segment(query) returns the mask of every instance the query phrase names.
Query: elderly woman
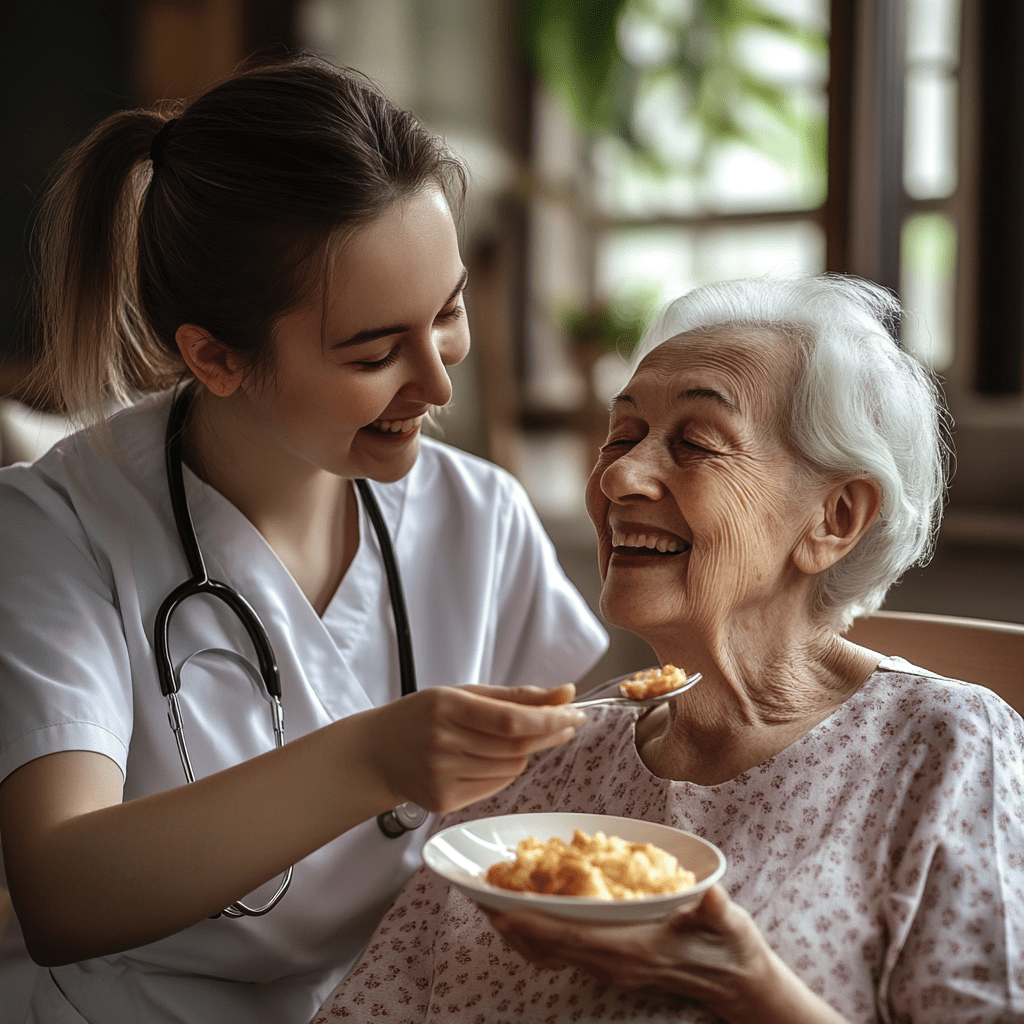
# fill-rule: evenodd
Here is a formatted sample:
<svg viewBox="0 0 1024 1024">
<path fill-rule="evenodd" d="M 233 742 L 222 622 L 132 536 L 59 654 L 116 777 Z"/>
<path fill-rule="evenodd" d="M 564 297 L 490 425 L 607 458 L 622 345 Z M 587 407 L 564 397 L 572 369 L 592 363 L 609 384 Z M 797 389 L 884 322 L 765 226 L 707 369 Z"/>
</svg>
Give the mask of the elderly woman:
<svg viewBox="0 0 1024 1024">
<path fill-rule="evenodd" d="M 606 708 L 593 714 L 571 745 L 538 754 L 522 779 L 440 824 L 523 810 L 596 812 L 660 821 L 704 836 L 724 850 L 729 871 L 696 909 L 654 923 L 597 925 L 516 912 L 490 917 L 424 869 L 410 880 L 357 966 L 316 1017 L 449 1022 L 654 1020 L 680 1022 L 1024 1022 L 1024 722 L 994 694 L 856 646 L 841 636 L 857 615 L 878 608 L 889 586 L 929 553 L 944 495 L 942 407 L 930 376 L 889 337 L 899 308 L 883 290 L 855 279 L 743 280 L 698 289 L 672 304 L 646 337 L 629 384 L 615 400 L 608 436 L 588 485 L 587 504 L 598 534 L 605 617 L 647 639 L 661 660 L 704 674 L 699 686 L 650 712 Z"/>
</svg>

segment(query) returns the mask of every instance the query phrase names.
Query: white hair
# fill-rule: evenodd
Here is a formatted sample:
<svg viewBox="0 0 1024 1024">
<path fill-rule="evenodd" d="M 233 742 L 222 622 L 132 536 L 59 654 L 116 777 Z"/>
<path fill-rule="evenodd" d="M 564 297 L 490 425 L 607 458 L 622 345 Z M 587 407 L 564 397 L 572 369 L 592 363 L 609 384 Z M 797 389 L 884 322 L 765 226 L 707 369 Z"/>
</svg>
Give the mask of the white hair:
<svg viewBox="0 0 1024 1024">
<path fill-rule="evenodd" d="M 817 609 L 842 633 L 856 617 L 880 608 L 888 589 L 911 567 L 929 560 L 941 518 L 950 449 L 947 440 L 949 419 L 935 377 L 893 340 L 901 312 L 899 302 L 882 287 L 853 277 L 826 275 L 800 278 L 763 278 L 729 281 L 700 287 L 671 302 L 650 326 L 633 355 L 631 371 L 656 347 L 680 334 L 736 326 L 770 328 L 795 347 L 801 362 L 790 407 L 789 441 L 810 467 L 827 478 L 861 474 L 877 482 L 882 492 L 880 515 L 856 547 L 818 578 Z"/>
</svg>

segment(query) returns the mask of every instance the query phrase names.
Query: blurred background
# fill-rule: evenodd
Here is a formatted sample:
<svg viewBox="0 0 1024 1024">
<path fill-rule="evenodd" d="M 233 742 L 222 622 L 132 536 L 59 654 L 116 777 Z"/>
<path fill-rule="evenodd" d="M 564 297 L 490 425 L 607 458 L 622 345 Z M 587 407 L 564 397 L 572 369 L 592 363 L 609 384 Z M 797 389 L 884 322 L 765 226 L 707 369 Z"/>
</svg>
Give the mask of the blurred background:
<svg viewBox="0 0 1024 1024">
<path fill-rule="evenodd" d="M 255 50 L 306 48 L 367 73 L 392 100 L 412 110 L 468 162 L 473 181 L 462 227 L 474 350 L 455 375 L 456 402 L 442 423 L 445 440 L 503 464 L 525 484 L 575 582 L 596 607 L 599 585 L 593 539 L 581 495 L 628 352 L 653 309 L 696 284 L 736 276 L 830 271 L 862 274 L 898 292 L 909 312 L 900 327 L 901 343 L 941 375 L 955 423 L 956 471 L 936 556 L 893 590 L 886 607 L 1024 622 L 1024 67 L 1024 4 L 955 0 L 117 0 L 3 0 L 1 5 L 3 117 L 0 121 L 0 332 L 0 439 L 4 462 L 31 455 L 61 428 L 40 411 L 12 403 L 31 359 L 17 326 L 25 292 L 27 228 L 47 167 L 107 111 L 197 93 Z M 653 655 L 639 640 L 613 629 L 613 647 L 591 676 L 602 679 L 650 662 Z"/>
</svg>

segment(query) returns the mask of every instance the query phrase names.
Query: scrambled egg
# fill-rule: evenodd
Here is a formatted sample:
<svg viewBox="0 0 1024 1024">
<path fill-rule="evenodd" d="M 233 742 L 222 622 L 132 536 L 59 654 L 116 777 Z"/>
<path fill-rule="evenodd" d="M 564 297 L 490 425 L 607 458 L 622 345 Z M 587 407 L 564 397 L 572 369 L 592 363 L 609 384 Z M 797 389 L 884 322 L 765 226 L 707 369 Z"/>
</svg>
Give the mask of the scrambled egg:
<svg viewBox="0 0 1024 1024">
<path fill-rule="evenodd" d="M 553 895 L 585 896 L 606 899 L 626 899 L 680 891 L 695 884 L 695 875 L 681 867 L 673 856 L 653 844 L 628 842 L 618 837 L 598 832 L 592 837 L 577 829 L 570 845 L 557 837 L 543 843 L 533 836 L 519 842 L 515 861 L 493 864 L 487 871 L 487 882 L 504 889 Z"/>
<path fill-rule="evenodd" d="M 644 699 L 655 697 L 685 685 L 687 678 L 686 673 L 669 663 L 660 669 L 651 669 L 636 673 L 629 679 L 620 684 L 620 691 L 623 696 L 633 699 Z"/>
</svg>

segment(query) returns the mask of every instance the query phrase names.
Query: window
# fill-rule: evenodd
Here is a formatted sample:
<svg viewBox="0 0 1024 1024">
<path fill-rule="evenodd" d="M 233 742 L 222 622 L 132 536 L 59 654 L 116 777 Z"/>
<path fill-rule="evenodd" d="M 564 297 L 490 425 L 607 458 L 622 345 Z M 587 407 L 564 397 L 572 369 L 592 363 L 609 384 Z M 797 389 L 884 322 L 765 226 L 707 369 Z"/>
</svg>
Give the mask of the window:
<svg viewBox="0 0 1024 1024">
<path fill-rule="evenodd" d="M 903 184 L 905 208 L 900 233 L 900 294 L 908 314 L 901 327 L 901 339 L 908 350 L 938 372 L 949 370 L 955 355 L 955 301 L 958 237 L 954 206 L 959 183 L 960 0 L 909 0 L 906 4 L 906 47 L 903 152 Z"/>
<path fill-rule="evenodd" d="M 616 87 L 631 97 L 618 107 L 619 123 L 583 132 L 558 88 L 540 85 L 534 102 L 533 189 L 529 213 L 528 306 L 524 425 L 528 428 L 521 473 L 539 508 L 550 516 L 578 512 L 579 495 L 606 421 L 605 404 L 624 382 L 625 361 L 615 349 L 620 339 L 609 336 L 607 353 L 580 352 L 568 327 L 579 310 L 653 310 L 695 286 L 724 278 L 780 273 L 819 273 L 827 267 L 825 223 L 829 0 L 760 0 L 738 15 L 698 0 L 632 0 L 622 5 L 615 29 L 619 63 Z"/>
</svg>

